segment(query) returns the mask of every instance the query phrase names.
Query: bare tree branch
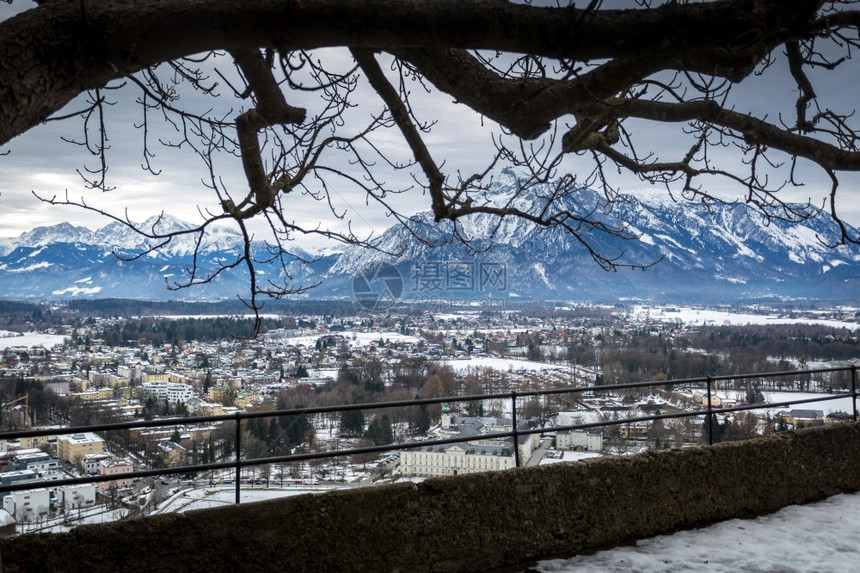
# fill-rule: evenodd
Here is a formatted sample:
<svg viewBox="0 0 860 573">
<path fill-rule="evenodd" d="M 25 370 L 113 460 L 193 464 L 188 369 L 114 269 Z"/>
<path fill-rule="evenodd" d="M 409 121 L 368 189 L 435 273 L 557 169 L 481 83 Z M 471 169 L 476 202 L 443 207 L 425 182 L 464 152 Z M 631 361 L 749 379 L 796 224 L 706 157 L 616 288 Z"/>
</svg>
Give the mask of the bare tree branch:
<svg viewBox="0 0 860 573">
<path fill-rule="evenodd" d="M 627 199 L 616 178 L 620 172 L 666 188 L 675 196 L 709 203 L 723 200 L 710 190 L 712 181 L 730 184 L 740 199 L 758 208 L 767 219 L 799 220 L 815 216 L 818 210 L 786 200 L 785 190 L 803 185 L 798 165 L 812 164 L 830 179 L 829 208 L 846 242 L 860 241 L 836 211 L 840 174 L 860 171 L 860 132 L 850 98 L 829 98 L 819 78 L 849 70 L 860 41 L 860 0 L 716 0 L 697 2 L 638 3 L 629 9 L 603 10 L 599 1 L 581 8 L 488 0 L 87 0 L 83 12 L 78 2 L 53 2 L 24 12 L 0 24 L 0 145 L 44 121 L 79 121 L 80 134 L 66 138 L 89 151 L 95 159 L 79 171 L 89 188 L 109 190 L 111 98 L 122 83 L 138 89 L 139 116 L 133 121 L 143 140 L 141 167 L 151 175 L 162 173 L 155 156 L 156 142 L 170 149 L 190 149 L 202 160 L 203 186 L 221 205 L 200 213 L 203 222 L 178 234 L 138 228 L 127 215 L 111 216 L 86 201 L 43 197 L 44 201 L 98 211 L 139 231 L 156 250 L 180 236 L 193 235 L 199 252 L 212 225 L 231 222 L 243 237 L 243 252 L 217 269 L 198 269 L 198 258 L 172 289 L 208 282 L 230 269 L 241 268 L 250 274 L 249 307 L 258 312 L 265 297 L 279 298 L 306 288 L 293 283 L 291 241 L 301 234 L 379 249 L 378 231 L 353 232 L 364 202 L 405 226 L 415 239 L 429 243 L 413 216 L 418 201 L 403 209 L 403 194 L 427 203 L 436 221 L 451 220 L 449 238 L 482 250 L 488 243 L 470 243 L 463 230 L 469 217 L 521 218 L 547 230 L 571 234 L 603 269 L 650 266 L 596 250 L 594 236 L 636 240 L 629 225 L 605 223 L 615 204 Z M 448 150 L 434 142 L 435 108 L 421 109 L 424 98 L 454 103 L 475 113 L 492 134 L 486 138 L 494 145 L 469 173 L 461 173 Z M 762 78 L 780 74 L 795 87 L 780 110 L 750 111 L 736 89 L 740 84 L 772 89 Z M 493 171 L 504 164 L 518 167 L 523 178 L 510 198 L 493 197 Z M 678 145 L 662 147 L 648 140 L 649 126 L 671 127 Z M 602 200 L 591 208 L 571 209 L 585 186 L 602 191 Z M 294 207 L 301 199 L 320 209 L 319 222 L 298 221 Z M 222 175 L 238 164 L 248 185 L 228 185 Z M 275 263 L 280 278 L 259 281 L 257 266 Z M 265 222 L 263 240 L 250 231 L 253 219 Z M 67 113 L 62 108 L 81 94 L 91 94 Z"/>
</svg>

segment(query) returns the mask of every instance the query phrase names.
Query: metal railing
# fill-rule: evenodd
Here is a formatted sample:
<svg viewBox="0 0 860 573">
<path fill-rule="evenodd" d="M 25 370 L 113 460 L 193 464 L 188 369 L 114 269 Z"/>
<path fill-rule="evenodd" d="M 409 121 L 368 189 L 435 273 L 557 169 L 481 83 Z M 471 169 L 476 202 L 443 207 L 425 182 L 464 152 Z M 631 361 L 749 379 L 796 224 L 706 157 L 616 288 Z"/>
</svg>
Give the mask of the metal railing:
<svg viewBox="0 0 860 573">
<path fill-rule="evenodd" d="M 0 485 L 0 493 L 39 488 L 104 482 L 229 469 L 235 471 L 235 503 L 241 503 L 241 470 L 246 467 L 297 462 L 366 453 L 377 453 L 475 441 L 476 436 L 465 436 L 344 449 L 247 459 L 242 457 L 242 422 L 249 419 L 322 414 L 359 410 L 364 411 L 448 403 L 465 403 L 492 400 L 510 400 L 512 430 L 491 433 L 493 438 L 512 438 L 516 467 L 521 466 L 518 441 L 521 436 L 675 419 L 705 417 L 709 444 L 713 443 L 713 421 L 716 414 L 775 408 L 840 399 L 850 396 L 853 404 L 851 416 L 855 422 L 858 418 L 857 399 L 857 366 L 776 372 L 715 376 L 670 380 L 504 392 L 491 394 L 470 395 L 307 408 L 234 413 L 229 415 L 214 415 L 90 425 L 70 428 L 48 428 L 1 432 L 0 440 L 15 440 L 21 438 L 151 428 L 185 426 L 197 424 L 231 422 L 235 424 L 235 460 L 143 470 L 111 475 L 96 475 L 37 482 L 29 482 Z M 694 386 L 705 386 L 704 409 L 569 425 L 520 428 L 516 401 L 526 398 L 570 394 L 589 394 L 668 386 Z M 815 374 L 834 374 L 840 372 L 850 372 L 850 391 L 804 399 L 714 408 L 715 384 L 721 381 L 765 379 L 794 376 L 811 376 Z"/>
</svg>

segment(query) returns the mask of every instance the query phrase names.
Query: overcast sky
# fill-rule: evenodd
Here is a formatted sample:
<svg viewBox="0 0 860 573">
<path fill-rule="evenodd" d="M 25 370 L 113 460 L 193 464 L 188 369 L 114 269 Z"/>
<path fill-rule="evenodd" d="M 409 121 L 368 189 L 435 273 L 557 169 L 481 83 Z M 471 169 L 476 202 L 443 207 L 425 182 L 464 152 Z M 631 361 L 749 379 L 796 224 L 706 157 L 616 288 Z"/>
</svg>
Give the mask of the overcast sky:
<svg viewBox="0 0 860 573">
<path fill-rule="evenodd" d="M 81 138 L 80 120 L 39 126 L 0 149 L 11 153 L 0 158 L 0 237 L 14 237 L 34 227 L 66 221 L 94 229 L 110 223 L 108 219 L 77 208 L 51 206 L 37 201 L 32 192 L 45 197 L 69 195 L 122 217 L 126 213 L 137 222 L 163 211 L 190 222 L 199 222 L 198 208 L 220 211 L 215 195 L 200 182 L 208 174 L 200 158 L 188 151 L 153 147 L 152 165 L 162 173 L 156 177 L 141 170 L 142 131 L 133 127 L 142 120 L 140 108 L 134 104 L 136 93 L 129 89 L 108 95 L 117 103 L 108 109 L 109 133 L 109 184 L 117 189 L 109 193 L 87 190 L 76 171 L 85 165 L 96 166 L 97 162 L 84 148 L 61 141 L 60 137 Z M 491 159 L 493 126 L 463 106 L 455 105 L 447 95 L 421 96 L 415 110 L 421 120 L 438 122 L 427 139 L 432 154 L 448 173 L 461 168 L 466 174 L 481 168 Z M 791 118 L 796 89 L 782 66 L 775 66 L 765 77 L 737 90 L 733 100 L 740 111 L 765 112 L 775 123 L 780 112 Z M 352 227 L 360 233 L 380 233 L 394 222 L 379 208 L 366 206 L 363 196 L 345 186 L 336 188 L 332 196 L 338 209 L 349 209 Z M 843 74 L 818 74 L 825 78 L 816 84 L 820 101 L 846 112 L 853 111 L 860 88 L 860 74 L 851 74 L 847 68 Z M 634 129 L 640 148 L 654 150 L 661 159 L 677 159 L 684 154 L 677 131 L 664 126 L 629 126 Z M 785 191 L 790 200 L 822 202 L 829 192 L 829 180 L 815 166 L 800 164 L 798 178 L 806 183 L 805 187 Z M 842 173 L 838 207 L 843 217 L 852 225 L 860 225 L 860 177 Z M 289 218 L 314 227 L 321 219 L 333 226 L 345 224 L 323 215 L 325 207 L 307 198 L 290 202 Z M 239 190 L 247 188 L 236 158 L 220 158 L 217 172 L 230 189 Z M 396 129 L 376 138 L 376 143 L 393 157 L 409 157 Z M 411 213 L 430 208 L 428 198 L 414 192 L 394 199 L 403 212 Z M 355 100 L 361 104 L 353 115 L 362 121 L 382 108 L 375 94 L 363 93 Z M 11 6 L 0 2 L 0 21 L 31 4 L 18 0 Z M 410 186 L 409 173 L 388 174 L 385 179 L 395 187 Z M 585 173 L 590 164 L 572 156 L 564 166 L 571 171 Z M 218 106 L 242 106 L 230 99 L 230 90 L 222 85 Z M 623 189 L 632 191 L 645 185 L 630 177 L 617 179 Z M 342 68 L 349 65 L 349 55 L 342 52 L 326 55 Z M 311 114 L 319 103 L 311 96 L 307 100 L 290 102 L 307 106 Z M 81 108 L 81 102 L 72 102 L 64 112 Z M 315 247 L 312 241 L 302 241 L 302 246 Z M 414 86 L 413 96 L 421 95 L 419 86 Z M 347 165 L 340 159 L 333 160 L 340 166 Z M 719 184 L 713 190 L 727 192 Z M 158 134 L 171 135 L 162 129 Z"/>
</svg>

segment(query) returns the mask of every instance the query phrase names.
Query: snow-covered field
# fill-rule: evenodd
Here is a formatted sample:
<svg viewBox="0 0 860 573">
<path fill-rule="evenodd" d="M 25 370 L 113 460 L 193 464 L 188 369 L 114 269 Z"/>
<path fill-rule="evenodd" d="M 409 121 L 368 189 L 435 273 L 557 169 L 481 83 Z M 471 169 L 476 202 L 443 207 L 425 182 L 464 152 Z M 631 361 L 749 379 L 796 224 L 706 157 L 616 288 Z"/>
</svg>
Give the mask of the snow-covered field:
<svg viewBox="0 0 860 573">
<path fill-rule="evenodd" d="M 766 411 L 774 418 L 781 410 L 792 409 L 802 409 L 821 410 L 825 415 L 839 411 L 849 413 L 853 412 L 853 401 L 850 395 L 798 392 L 763 392 L 765 399 L 768 404 L 801 400 L 831 398 L 826 400 L 816 400 L 806 403 L 787 406 L 783 406 L 760 410 L 755 410 L 756 413 L 762 413 Z M 740 400 L 745 399 L 745 392 L 731 390 L 725 392 L 721 391 L 717 394 L 722 398 L 727 396 Z"/>
<path fill-rule="evenodd" d="M 38 333 L 28 333 L 21 335 L 16 335 L 3 330 L 0 334 L 0 349 L 5 349 L 11 347 L 16 347 L 21 346 L 29 348 L 35 346 L 42 346 L 50 348 L 57 344 L 62 344 L 64 339 L 69 337 L 62 335 L 58 335 Z"/>
<path fill-rule="evenodd" d="M 764 325 L 787 324 L 816 324 L 836 328 L 843 328 L 854 330 L 860 328 L 860 323 L 843 321 L 826 318 L 815 318 L 779 316 L 749 313 L 739 313 L 724 311 L 682 307 L 676 307 L 672 310 L 662 307 L 636 306 L 631 313 L 631 317 L 641 319 L 649 318 L 661 322 L 678 322 L 689 325 Z"/>
<path fill-rule="evenodd" d="M 457 371 L 461 372 L 470 368 L 492 368 L 501 371 L 540 371 L 552 369 L 563 370 L 569 370 L 569 366 L 544 362 L 540 362 L 507 358 L 483 357 L 474 357 L 469 359 L 457 360 L 450 360 L 443 362 Z"/>
<path fill-rule="evenodd" d="M 394 343 L 400 342 L 409 343 L 417 343 L 419 338 L 392 331 L 388 332 L 347 332 L 343 333 L 344 338 L 351 348 L 362 347 L 368 346 L 372 342 L 378 342 L 380 339 Z M 311 335 L 281 338 L 281 341 L 289 345 L 298 346 L 313 347 L 318 339 L 324 335 L 315 333 Z M 342 333 L 330 333 L 333 335 L 337 335 Z"/>
<path fill-rule="evenodd" d="M 235 501 L 235 491 L 232 486 L 225 485 L 200 489 L 190 489 L 178 493 L 160 506 L 157 513 L 179 513 L 187 511 L 233 505 Z M 321 486 L 307 486 L 276 488 L 265 488 L 261 486 L 252 488 L 242 487 L 240 495 L 240 499 L 243 504 L 312 493 L 317 493 L 327 491 L 332 488 Z"/>
<path fill-rule="evenodd" d="M 825 415 L 837 411 L 853 413 L 853 399 L 849 396 L 843 396 L 832 400 L 817 401 L 785 407 L 780 407 L 769 410 L 772 417 L 781 410 L 788 409 L 805 409 L 822 410 Z M 794 401 L 820 397 L 822 398 L 827 397 L 832 398 L 834 394 L 829 394 L 774 392 L 765 394 L 766 401 L 769 403 L 777 403 L 787 401 Z"/>
<path fill-rule="evenodd" d="M 860 494 L 835 496 L 814 504 L 788 507 L 769 515 L 747 520 L 734 519 L 703 528 L 641 540 L 632 545 L 622 546 L 572 558 L 542 561 L 527 570 L 548 573 L 616 572 L 657 573 L 701 572 L 716 573 L 783 573 L 856 571 L 860 560 L 860 546 L 855 541 L 860 534 Z"/>
</svg>

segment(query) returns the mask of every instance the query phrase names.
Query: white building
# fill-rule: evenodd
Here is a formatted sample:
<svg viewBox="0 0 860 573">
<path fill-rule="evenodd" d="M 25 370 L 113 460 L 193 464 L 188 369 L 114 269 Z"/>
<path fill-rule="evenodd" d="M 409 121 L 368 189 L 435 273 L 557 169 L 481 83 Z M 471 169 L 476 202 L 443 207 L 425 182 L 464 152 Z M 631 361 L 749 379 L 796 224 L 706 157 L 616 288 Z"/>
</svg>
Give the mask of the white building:
<svg viewBox="0 0 860 573">
<path fill-rule="evenodd" d="M 405 477 L 430 477 L 459 475 L 478 472 L 503 470 L 516 467 L 516 457 L 511 437 L 498 438 L 492 434 L 513 431 L 512 420 L 482 417 L 477 418 L 452 415 L 449 408 L 445 404 L 442 416 L 441 439 L 462 436 L 475 438 L 467 442 L 434 446 L 425 446 L 401 451 L 400 464 L 401 474 Z M 520 465 L 524 465 L 539 442 L 539 434 L 527 434 L 518 437 Z M 533 427 L 533 422 L 522 422 L 518 427 L 523 430 Z"/>
<path fill-rule="evenodd" d="M 99 471 L 100 463 L 104 460 L 109 460 L 114 457 L 111 453 L 101 452 L 100 453 L 86 454 L 81 461 L 81 464 L 85 473 L 91 475 L 96 475 L 100 473 Z"/>
<path fill-rule="evenodd" d="M 52 489 L 52 493 L 54 500 L 54 506 L 55 510 L 61 508 L 67 511 L 79 508 L 84 508 L 93 506 L 96 502 L 97 489 L 95 484 L 80 484 L 61 486 Z"/>
<path fill-rule="evenodd" d="M 588 429 L 578 429 L 562 430 L 557 432 L 555 442 L 556 449 L 563 450 L 577 450 L 593 452 L 600 452 L 603 448 L 603 431 L 599 428 L 590 428 Z M 599 418 L 594 412 L 588 411 L 559 412 L 553 421 L 554 426 L 559 427 L 595 423 L 599 422 Z"/>
<path fill-rule="evenodd" d="M 603 448 L 603 432 L 598 429 L 593 429 L 589 430 L 570 430 L 566 432 L 558 432 L 556 435 L 556 442 L 555 447 L 559 450 L 575 450 L 593 452 L 600 452 Z"/>
<path fill-rule="evenodd" d="M 144 367 L 139 364 L 131 364 L 127 365 L 117 365 L 117 375 L 127 379 L 131 382 L 136 382 L 146 378 L 146 372 Z"/>
<path fill-rule="evenodd" d="M 165 400 L 170 404 L 185 403 L 194 396 L 193 388 L 189 385 L 171 382 L 161 381 L 154 381 L 152 382 L 144 382 L 143 387 L 144 399 L 153 398 L 160 401 Z"/>
<path fill-rule="evenodd" d="M 46 489 L 33 489 L 31 490 L 23 490 L 6 493 L 3 498 L 3 508 L 19 522 L 33 521 L 39 518 L 48 515 L 51 506 L 50 499 L 50 492 Z"/>
<path fill-rule="evenodd" d="M 439 446 L 429 446 L 415 449 L 403 450 L 400 457 L 401 473 L 404 477 L 427 477 L 448 476 L 487 471 L 505 470 L 515 467 L 515 459 L 512 447 L 475 446 L 468 443 Z"/>
</svg>

